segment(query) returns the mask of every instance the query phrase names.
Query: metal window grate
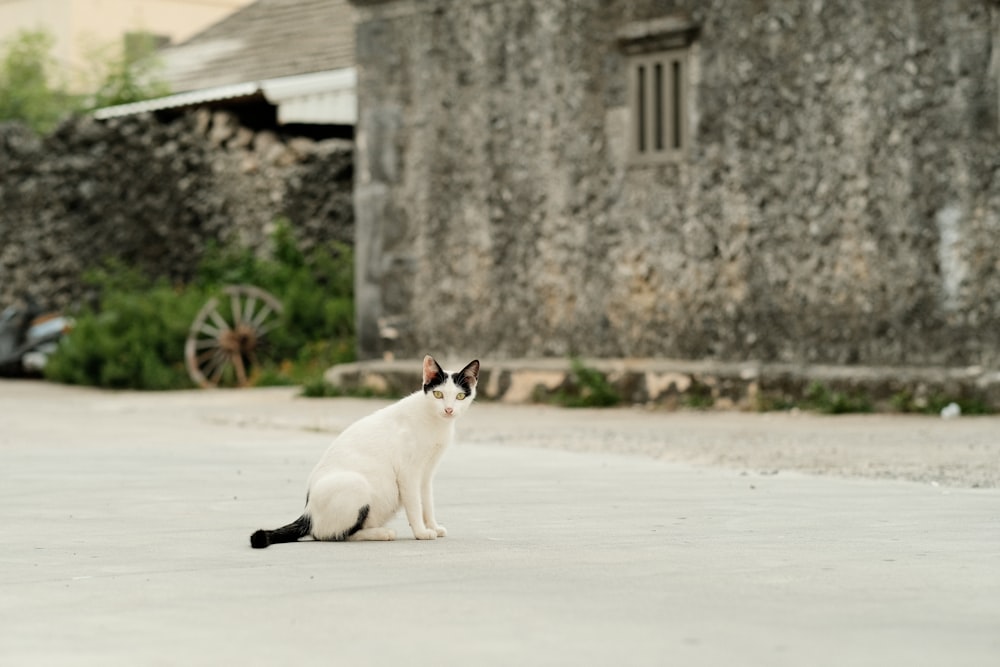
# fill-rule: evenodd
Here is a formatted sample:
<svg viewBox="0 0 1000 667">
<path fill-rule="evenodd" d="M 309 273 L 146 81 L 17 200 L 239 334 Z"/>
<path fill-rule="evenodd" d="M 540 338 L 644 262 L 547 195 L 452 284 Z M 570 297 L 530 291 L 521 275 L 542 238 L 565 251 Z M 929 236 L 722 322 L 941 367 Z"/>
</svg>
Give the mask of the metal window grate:
<svg viewBox="0 0 1000 667">
<path fill-rule="evenodd" d="M 688 148 L 687 115 L 688 96 L 687 49 L 631 57 L 629 64 L 631 93 L 629 97 L 631 109 L 631 158 L 633 162 L 645 163 L 676 160 L 683 156 Z"/>
</svg>

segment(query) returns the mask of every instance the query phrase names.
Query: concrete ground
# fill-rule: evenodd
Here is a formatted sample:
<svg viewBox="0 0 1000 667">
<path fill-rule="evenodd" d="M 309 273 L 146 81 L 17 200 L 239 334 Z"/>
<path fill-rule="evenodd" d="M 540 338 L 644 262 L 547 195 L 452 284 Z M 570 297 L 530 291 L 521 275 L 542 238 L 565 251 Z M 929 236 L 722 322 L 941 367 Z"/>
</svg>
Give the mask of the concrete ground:
<svg viewBox="0 0 1000 667">
<path fill-rule="evenodd" d="M 0 665 L 880 665 L 1000 665 L 1000 462 L 1000 419 L 675 413 L 633 410 L 579 411 L 482 403 L 459 422 L 459 444 L 445 456 L 437 483 L 438 514 L 450 536 L 433 542 L 414 541 L 400 519 L 396 543 L 300 543 L 250 550 L 247 537 L 255 528 L 283 525 L 301 510 L 306 476 L 333 434 L 380 402 L 299 399 L 288 389 L 168 393 L 112 393 L 29 382 L 0 381 Z"/>
</svg>

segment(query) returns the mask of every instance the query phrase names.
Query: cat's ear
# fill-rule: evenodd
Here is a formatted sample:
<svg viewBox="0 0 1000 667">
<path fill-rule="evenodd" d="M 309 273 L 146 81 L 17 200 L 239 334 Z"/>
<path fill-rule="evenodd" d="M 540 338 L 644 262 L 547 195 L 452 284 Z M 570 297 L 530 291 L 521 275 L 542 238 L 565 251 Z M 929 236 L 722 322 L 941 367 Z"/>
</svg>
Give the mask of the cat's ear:
<svg viewBox="0 0 1000 667">
<path fill-rule="evenodd" d="M 426 386 L 439 377 L 445 375 L 439 364 L 429 355 L 425 355 L 423 362 L 423 384 Z"/>
<path fill-rule="evenodd" d="M 477 360 L 473 360 L 460 371 L 460 375 L 464 377 L 468 382 L 470 387 L 474 387 L 477 383 L 480 369 L 480 362 Z"/>
</svg>

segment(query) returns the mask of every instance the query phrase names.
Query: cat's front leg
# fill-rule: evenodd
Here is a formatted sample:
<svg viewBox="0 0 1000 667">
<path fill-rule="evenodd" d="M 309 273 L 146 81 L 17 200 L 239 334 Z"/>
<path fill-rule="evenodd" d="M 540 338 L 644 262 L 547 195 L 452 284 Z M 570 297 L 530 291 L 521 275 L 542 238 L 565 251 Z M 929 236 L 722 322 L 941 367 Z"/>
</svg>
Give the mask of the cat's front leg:
<svg viewBox="0 0 1000 667">
<path fill-rule="evenodd" d="M 432 479 L 428 477 L 423 483 L 421 489 L 422 505 L 424 522 L 427 527 L 435 531 L 438 537 L 445 537 L 447 534 L 445 527 L 437 523 L 435 519 Z"/>
<path fill-rule="evenodd" d="M 401 476 L 398 480 L 400 498 L 409 523 L 416 539 L 421 540 L 435 539 L 439 536 L 436 530 L 428 527 L 425 523 L 421 499 L 421 484 L 418 476 Z"/>
</svg>

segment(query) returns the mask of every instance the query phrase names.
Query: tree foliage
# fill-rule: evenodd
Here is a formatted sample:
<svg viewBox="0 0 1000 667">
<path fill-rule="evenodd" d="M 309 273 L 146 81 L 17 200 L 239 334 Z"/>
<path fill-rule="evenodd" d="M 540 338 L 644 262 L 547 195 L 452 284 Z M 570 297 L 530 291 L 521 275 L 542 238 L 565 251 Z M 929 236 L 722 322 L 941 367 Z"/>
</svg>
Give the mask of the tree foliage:
<svg viewBox="0 0 1000 667">
<path fill-rule="evenodd" d="M 43 31 L 22 31 L 5 45 L 0 57 L 0 120 L 14 120 L 24 122 L 40 133 L 50 130 L 63 115 L 73 110 L 74 104 L 63 83 L 57 80 L 55 61 L 51 54 L 54 43 L 52 36 Z"/>
<path fill-rule="evenodd" d="M 112 45 L 98 46 L 92 49 L 89 58 L 92 64 L 93 91 L 84 105 L 91 109 L 130 103 L 170 94 L 169 86 L 157 77 L 162 64 L 156 57 L 156 40 L 152 35 L 143 33 L 129 36 L 127 48 L 122 49 Z"/>
<path fill-rule="evenodd" d="M 111 45 L 92 48 L 90 54 L 91 70 L 86 78 L 86 91 L 77 93 L 70 92 L 67 78 L 62 74 L 52 53 L 56 42 L 51 34 L 42 30 L 21 31 L 0 46 L 0 121 L 21 121 L 40 133 L 49 132 L 64 116 L 91 111 L 98 108 L 163 96 L 169 93 L 169 87 L 157 76 L 161 64 L 155 57 L 155 43 L 151 37 L 132 37 L 132 49 L 127 50 Z"/>
</svg>

